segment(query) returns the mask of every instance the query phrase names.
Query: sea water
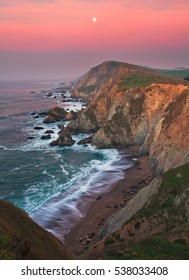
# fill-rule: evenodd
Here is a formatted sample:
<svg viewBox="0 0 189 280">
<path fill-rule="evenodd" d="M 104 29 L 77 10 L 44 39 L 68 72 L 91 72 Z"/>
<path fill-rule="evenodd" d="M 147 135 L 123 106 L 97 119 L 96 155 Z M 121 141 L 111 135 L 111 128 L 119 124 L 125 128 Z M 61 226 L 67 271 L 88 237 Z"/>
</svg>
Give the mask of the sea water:
<svg viewBox="0 0 189 280">
<path fill-rule="evenodd" d="M 104 192 L 108 191 L 113 184 L 124 177 L 123 170 L 132 166 L 133 163 L 129 160 L 121 160 L 123 155 L 115 149 L 97 149 L 91 145 L 84 146 L 76 144 L 78 141 L 88 136 L 88 134 L 72 136 L 76 142 L 73 146 L 67 147 L 51 147 L 50 142 L 57 138 L 57 134 L 59 130 L 58 124 L 68 125 L 65 121 L 51 124 L 43 124 L 43 118 L 34 118 L 33 112 L 46 111 L 57 105 L 68 109 L 80 110 L 84 106 L 80 103 L 61 103 L 61 95 L 54 90 L 54 95 L 57 98 L 47 98 L 46 94 L 48 89 L 55 87 L 54 82 L 50 81 L 33 81 L 24 82 L 0 82 L 0 199 L 8 201 L 23 209 L 39 224 L 56 235 L 60 239 L 74 227 L 86 214 L 83 205 L 93 201 L 94 197 Z M 52 129 L 54 132 L 49 140 L 42 140 L 41 137 L 47 129 Z M 35 130 L 35 126 L 42 126 L 43 130 Z"/>
</svg>

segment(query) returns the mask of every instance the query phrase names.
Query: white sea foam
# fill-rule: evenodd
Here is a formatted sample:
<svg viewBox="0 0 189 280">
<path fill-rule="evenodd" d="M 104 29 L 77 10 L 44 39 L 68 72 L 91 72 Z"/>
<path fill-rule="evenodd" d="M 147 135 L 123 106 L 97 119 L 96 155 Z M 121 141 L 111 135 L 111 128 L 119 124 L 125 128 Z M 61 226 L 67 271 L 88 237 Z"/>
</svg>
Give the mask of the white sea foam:
<svg viewBox="0 0 189 280">
<path fill-rule="evenodd" d="M 63 165 L 60 165 L 62 172 L 63 173 L 66 175 L 69 175 L 69 173 L 65 168 Z"/>
<path fill-rule="evenodd" d="M 17 171 L 21 168 L 19 167 L 17 167 L 11 170 L 9 171 L 12 172 Z"/>
<path fill-rule="evenodd" d="M 16 150 L 13 148 L 11 148 L 0 145 L 0 149 L 4 149 L 3 150 L 7 151 Z"/>
<path fill-rule="evenodd" d="M 57 133 L 59 132 L 58 123 L 52 124 L 44 124 L 42 118 L 33 118 L 27 122 L 27 127 L 23 129 L 26 136 L 34 137 L 22 146 L 11 149 L 3 146 L 0 147 L 5 150 L 16 150 L 24 152 L 23 157 L 28 156 L 27 152 L 38 151 L 40 153 L 34 153 L 33 162 L 33 166 L 38 173 L 35 180 L 28 180 L 28 184 L 24 185 L 24 198 L 23 207 L 36 221 L 49 230 L 59 235 L 63 235 L 70 230 L 79 219 L 83 218 L 85 213 L 81 211 L 79 205 L 86 202 L 82 199 L 86 197 L 88 202 L 92 196 L 109 190 L 113 184 L 124 176 L 123 170 L 131 165 L 121 161 L 122 155 L 115 149 L 104 150 L 104 149 L 98 150 L 89 143 L 85 146 L 76 144 L 78 141 L 89 136 L 89 134 L 72 136 L 76 142 L 72 147 L 51 147 L 50 142 L 58 137 Z M 79 110 L 83 108 L 82 103 L 76 102 L 68 102 L 64 103 L 59 103 L 61 107 L 71 110 Z M 51 135 L 51 139 L 45 140 L 40 139 L 47 129 L 53 129 L 55 133 Z M 76 159 L 73 157 L 76 163 L 75 165 L 68 160 L 64 159 L 64 151 L 68 159 L 70 154 L 76 155 Z M 80 154 L 85 157 L 77 167 L 77 158 Z M 34 126 L 42 126 L 44 130 L 34 130 Z M 45 160 L 50 158 L 49 167 L 47 162 L 41 163 L 41 158 Z M 55 93 L 58 97 L 53 102 L 59 102 L 60 93 Z M 25 173 L 29 172 L 31 165 L 27 169 L 23 169 Z M 35 155 L 39 156 L 39 163 L 35 160 Z M 86 163 L 83 162 L 88 155 L 90 155 Z M 18 166 L 13 171 L 16 173 Z M 69 122 L 63 122 L 65 126 Z M 57 173 L 55 169 L 56 168 L 60 170 Z M 51 166 L 55 163 L 55 167 Z M 59 175 L 63 177 L 58 178 Z"/>
<path fill-rule="evenodd" d="M 45 169 L 43 172 L 43 174 L 49 176 L 49 177 L 54 179 L 55 177 L 55 176 L 51 174 Z"/>
<path fill-rule="evenodd" d="M 108 191 L 116 181 L 118 181 L 124 177 L 123 170 L 132 166 L 132 162 L 128 161 L 127 163 L 124 161 L 121 162 L 122 155 L 119 154 L 117 150 L 111 150 L 99 150 L 98 152 L 102 153 L 105 157 L 104 161 L 100 160 L 91 160 L 88 164 L 84 164 L 79 172 L 73 175 L 70 181 L 61 186 L 57 186 L 59 189 L 59 193 L 52 198 L 52 197 L 41 205 L 37 212 L 33 211 L 32 217 L 40 224 L 52 232 L 54 232 L 56 236 L 62 236 L 69 232 L 74 225 L 81 219 L 85 216 L 85 213 L 82 213 L 79 207 L 80 203 L 86 203 L 85 201 L 81 201 L 85 195 L 90 201 L 92 196 L 101 194 Z M 56 225 L 53 225 L 54 217 L 56 217 Z"/>
</svg>

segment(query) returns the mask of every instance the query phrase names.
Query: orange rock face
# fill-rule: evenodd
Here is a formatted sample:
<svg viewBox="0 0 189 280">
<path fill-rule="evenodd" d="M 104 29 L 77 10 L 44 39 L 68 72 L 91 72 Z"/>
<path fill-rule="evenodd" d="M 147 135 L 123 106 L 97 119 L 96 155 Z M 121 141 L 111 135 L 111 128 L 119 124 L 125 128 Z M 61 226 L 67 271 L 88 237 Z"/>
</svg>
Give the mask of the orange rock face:
<svg viewBox="0 0 189 280">
<path fill-rule="evenodd" d="M 94 136 L 92 143 L 100 148 L 113 147 L 126 147 L 130 145 L 139 145 L 141 153 L 149 153 L 152 167 L 159 173 L 180 165 L 189 161 L 189 135 L 188 131 L 189 125 L 189 83 L 175 78 L 171 78 L 138 66 L 115 62 L 106 62 L 101 65 L 94 68 L 81 78 L 77 83 L 74 92 L 78 95 L 86 96 L 91 101 L 87 108 L 83 111 L 78 120 L 70 125 L 76 127 L 79 122 L 80 131 L 85 130 L 86 122 L 88 131 L 97 131 Z"/>
</svg>

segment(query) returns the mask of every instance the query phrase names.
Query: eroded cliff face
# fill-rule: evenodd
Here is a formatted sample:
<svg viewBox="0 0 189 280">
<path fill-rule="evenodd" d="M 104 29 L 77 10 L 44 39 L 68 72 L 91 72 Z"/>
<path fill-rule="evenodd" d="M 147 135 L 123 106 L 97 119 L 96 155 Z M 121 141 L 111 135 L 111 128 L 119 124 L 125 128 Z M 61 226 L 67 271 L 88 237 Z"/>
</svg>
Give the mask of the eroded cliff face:
<svg viewBox="0 0 189 280">
<path fill-rule="evenodd" d="M 189 135 L 188 131 L 189 125 L 189 85 L 183 81 L 167 77 L 148 70 L 147 69 L 122 63 L 107 62 L 97 67 L 96 67 L 80 79 L 76 85 L 75 94 L 88 96 L 91 101 L 88 107 L 79 115 L 78 119 L 70 124 L 69 127 L 76 130 L 87 132 L 95 132 L 92 143 L 99 148 L 118 147 L 126 147 L 132 145 L 140 146 L 140 152 L 147 154 L 149 153 L 151 165 L 157 173 L 160 173 L 185 163 L 189 161 Z"/>
<path fill-rule="evenodd" d="M 154 179 L 150 184 L 139 191 L 136 196 L 131 199 L 126 206 L 108 218 L 101 232 L 101 240 L 81 256 L 82 259 L 94 258 L 95 259 L 156 259 L 188 259 L 189 255 L 189 175 L 189 163 L 170 170 L 164 173 L 159 177 Z"/>
<path fill-rule="evenodd" d="M 98 259 L 115 258 L 122 259 L 153 258 L 152 254 L 143 255 L 145 248 L 150 248 L 156 258 L 174 259 L 189 258 L 188 246 L 189 242 L 189 190 L 189 115 L 189 83 L 161 75 L 144 68 L 122 63 L 106 62 L 90 71 L 77 82 L 74 94 L 79 95 L 85 95 L 91 101 L 87 108 L 83 110 L 77 120 L 69 125 L 70 129 L 77 130 L 78 126 L 81 132 L 85 126 L 90 132 L 94 131 L 91 143 L 99 148 L 138 146 L 141 154 L 149 154 L 150 164 L 158 176 L 147 186 L 142 189 L 120 210 L 109 217 L 100 233 L 101 240 L 80 257 L 84 259 Z M 142 250 L 141 244 L 146 244 Z M 140 252 L 135 250 L 140 247 Z M 155 250 L 160 247 L 160 252 Z M 178 252 L 182 252 L 179 256 Z"/>
</svg>

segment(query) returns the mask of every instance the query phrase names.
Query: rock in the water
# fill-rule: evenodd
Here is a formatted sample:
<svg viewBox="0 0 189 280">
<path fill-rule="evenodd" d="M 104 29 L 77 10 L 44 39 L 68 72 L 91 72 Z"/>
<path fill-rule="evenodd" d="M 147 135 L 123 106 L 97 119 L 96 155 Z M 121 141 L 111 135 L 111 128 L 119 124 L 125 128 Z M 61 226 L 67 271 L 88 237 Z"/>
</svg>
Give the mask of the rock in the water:
<svg viewBox="0 0 189 280">
<path fill-rule="evenodd" d="M 45 134 L 54 134 L 54 131 L 52 130 L 47 130 L 46 129 Z"/>
<path fill-rule="evenodd" d="M 37 112 L 35 111 L 33 112 L 29 113 L 33 116 L 37 114 Z"/>
<path fill-rule="evenodd" d="M 50 146 L 58 146 L 58 139 L 54 140 L 50 143 Z"/>
<path fill-rule="evenodd" d="M 55 107 L 48 112 L 48 116 L 44 121 L 44 123 L 52 123 L 56 121 L 67 120 L 71 120 L 76 119 L 77 115 L 77 113 L 73 111 L 68 112 L 63 108 L 57 107 Z"/>
<path fill-rule="evenodd" d="M 48 114 L 48 112 L 47 111 L 43 111 L 38 114 L 40 116 L 47 116 Z"/>
<path fill-rule="evenodd" d="M 52 95 L 54 94 L 50 92 L 45 96 L 50 97 L 54 96 Z"/>
<path fill-rule="evenodd" d="M 42 136 L 41 139 L 46 140 L 51 138 L 51 135 L 50 134 L 46 134 Z"/>
<path fill-rule="evenodd" d="M 68 133 L 62 133 L 60 134 L 58 139 L 51 142 L 50 145 L 53 146 L 70 146 L 74 144 L 75 142 L 72 138 Z"/>
<path fill-rule="evenodd" d="M 59 129 L 63 130 L 64 129 L 64 125 L 63 124 L 59 124 L 58 127 Z"/>
<path fill-rule="evenodd" d="M 45 128 L 43 127 L 37 126 L 33 128 L 36 130 L 43 130 Z"/>
<path fill-rule="evenodd" d="M 46 123 L 54 123 L 55 122 L 55 118 L 52 116 L 50 115 L 46 118 L 45 118 L 43 122 Z"/>
<path fill-rule="evenodd" d="M 91 137 L 88 137 L 79 141 L 77 144 L 79 145 L 83 145 L 92 143 L 92 140 L 93 136 L 89 136 Z"/>
<path fill-rule="evenodd" d="M 56 106 L 57 107 L 55 107 L 48 112 L 48 115 L 54 118 L 54 120 L 58 121 L 63 120 L 64 120 L 67 113 L 65 109 L 61 108 Z"/>
<path fill-rule="evenodd" d="M 74 116 L 75 115 L 71 112 L 68 112 L 66 116 L 65 115 L 65 119 L 69 121 L 69 120 L 73 120 Z"/>
</svg>

